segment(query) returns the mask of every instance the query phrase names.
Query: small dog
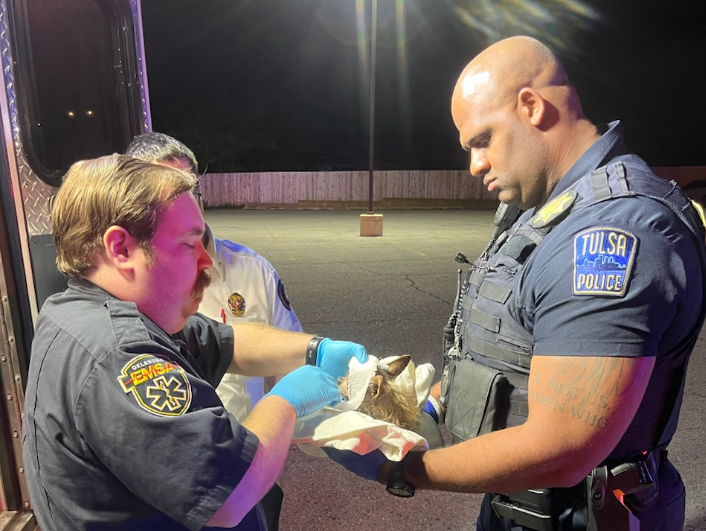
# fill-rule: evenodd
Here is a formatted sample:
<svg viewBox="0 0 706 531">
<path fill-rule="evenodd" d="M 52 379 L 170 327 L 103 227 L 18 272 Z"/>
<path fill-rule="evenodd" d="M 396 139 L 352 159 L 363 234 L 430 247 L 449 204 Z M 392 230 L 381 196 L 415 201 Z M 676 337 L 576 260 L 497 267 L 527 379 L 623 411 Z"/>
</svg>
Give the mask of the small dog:
<svg viewBox="0 0 706 531">
<path fill-rule="evenodd" d="M 406 369 L 411 359 L 410 355 L 403 355 L 390 363 L 387 370 L 379 365 L 375 374 L 370 381 L 363 400 L 357 411 L 364 413 L 377 420 L 392 423 L 404 429 L 415 430 L 419 425 L 420 414 L 414 390 L 403 389 L 395 383 L 395 379 Z M 342 395 L 347 399 L 348 387 L 348 377 L 341 377 L 338 382 Z"/>
</svg>

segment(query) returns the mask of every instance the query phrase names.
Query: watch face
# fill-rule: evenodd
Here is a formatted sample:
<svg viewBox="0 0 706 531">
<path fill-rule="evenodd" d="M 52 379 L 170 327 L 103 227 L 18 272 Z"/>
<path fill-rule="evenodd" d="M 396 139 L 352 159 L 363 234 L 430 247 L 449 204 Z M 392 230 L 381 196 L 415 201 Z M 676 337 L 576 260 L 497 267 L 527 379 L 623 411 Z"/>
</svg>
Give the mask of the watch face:
<svg viewBox="0 0 706 531">
<path fill-rule="evenodd" d="M 408 485 L 403 486 L 405 487 L 395 486 L 387 486 L 387 492 L 393 495 L 400 497 L 412 497 L 414 494 L 414 489 Z"/>
<path fill-rule="evenodd" d="M 398 497 L 412 497 L 415 491 L 414 487 L 405 481 L 404 476 L 404 457 L 402 461 L 390 461 L 389 475 L 386 487 L 387 492 Z"/>
</svg>

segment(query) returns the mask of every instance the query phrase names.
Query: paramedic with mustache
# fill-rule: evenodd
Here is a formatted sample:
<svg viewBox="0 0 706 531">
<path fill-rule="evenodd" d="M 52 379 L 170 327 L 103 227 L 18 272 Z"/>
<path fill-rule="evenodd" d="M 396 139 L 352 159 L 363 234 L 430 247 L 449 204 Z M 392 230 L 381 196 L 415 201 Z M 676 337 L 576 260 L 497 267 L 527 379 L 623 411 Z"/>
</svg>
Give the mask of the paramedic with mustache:
<svg viewBox="0 0 706 531">
<path fill-rule="evenodd" d="M 194 194 L 197 182 L 192 174 L 119 154 L 75 163 L 63 181 L 51 213 L 59 270 L 70 277 L 67 290 L 48 298 L 39 314 L 30 360 L 23 427 L 23 460 L 32 508 L 42 530 L 103 529 L 134 531 L 175 531 L 226 528 L 266 531 L 259 501 L 273 485 L 287 458 L 296 419 L 342 400 L 336 379 L 346 374 L 350 359 L 368 360 L 363 347 L 347 342 L 323 341 L 308 334 L 285 331 L 258 324 L 242 324 L 235 329 L 196 313 L 209 279 L 207 271 L 213 264 L 202 243 L 205 225 Z M 224 408 L 214 389 L 226 371 L 263 376 L 280 373 L 285 375 L 240 424 Z"/>
<path fill-rule="evenodd" d="M 265 258 L 246 246 L 227 240 L 215 238 L 207 223 L 205 227 L 204 244 L 214 264 L 209 271 L 212 280 L 205 292 L 199 308 L 199 312 L 218 321 L 234 325 L 250 322 L 260 323 L 295 332 L 303 332 L 302 327 L 286 295 L 285 288 L 276 270 Z M 138 159 L 172 167 L 198 175 L 198 163 L 193 151 L 177 139 L 159 132 L 148 132 L 135 137 L 128 146 L 126 154 Z M 253 377 L 226 372 L 216 390 L 225 408 L 241 423 L 264 394 L 265 378 Z M 277 531 L 283 498 L 283 491 L 276 482 L 271 491 L 267 493 L 261 502 L 269 531 Z M 275 377 L 269 377 L 267 383 L 270 388 L 275 382 Z M 198 193 L 197 198 L 203 213 L 203 204 Z"/>
<path fill-rule="evenodd" d="M 602 529 L 654 531 L 680 531 L 684 524 L 685 490 L 678 472 L 668 458 L 666 449 L 675 432 L 684 388 L 686 366 L 703 323 L 704 236 L 701 216 L 674 183 L 657 178 L 643 160 L 625 150 L 620 122 L 596 126 L 584 116 L 578 96 L 560 63 L 546 46 L 529 37 L 511 37 L 486 48 L 464 69 L 453 91 L 451 109 L 462 147 L 470 153 L 470 173 L 499 195 L 500 201 L 524 211 L 475 263 L 466 279 L 459 306 L 452 317 L 441 384 L 433 390 L 455 444 L 444 449 L 409 453 L 403 464 L 403 478 L 412 488 L 486 493 L 477 523 L 478 531 L 501 531 L 535 529 L 569 530 Z M 358 474 L 386 483 L 391 466 L 372 454 L 359 458 L 341 453 L 333 457 Z"/>
</svg>

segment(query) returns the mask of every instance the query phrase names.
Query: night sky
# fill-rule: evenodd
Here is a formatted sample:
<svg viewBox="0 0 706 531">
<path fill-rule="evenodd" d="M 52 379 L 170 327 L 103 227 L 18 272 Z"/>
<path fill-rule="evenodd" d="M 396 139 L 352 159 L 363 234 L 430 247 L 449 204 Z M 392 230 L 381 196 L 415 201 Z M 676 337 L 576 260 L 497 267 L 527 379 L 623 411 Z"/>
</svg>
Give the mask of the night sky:
<svg viewBox="0 0 706 531">
<path fill-rule="evenodd" d="M 706 165 L 706 123 L 703 96 L 706 92 L 706 3 L 702 0 L 533 0 L 378 0 L 378 32 L 376 77 L 375 160 L 376 169 L 466 169 L 467 155 L 460 149 L 449 111 L 451 91 L 462 68 L 484 47 L 506 36 L 525 34 L 541 39 L 557 53 L 580 95 L 586 115 L 595 123 L 623 119 L 628 147 L 655 166 Z M 368 67 L 371 0 L 142 0 L 146 57 L 154 130 L 174 135 L 191 147 L 207 171 L 284 171 L 368 169 Z"/>
</svg>

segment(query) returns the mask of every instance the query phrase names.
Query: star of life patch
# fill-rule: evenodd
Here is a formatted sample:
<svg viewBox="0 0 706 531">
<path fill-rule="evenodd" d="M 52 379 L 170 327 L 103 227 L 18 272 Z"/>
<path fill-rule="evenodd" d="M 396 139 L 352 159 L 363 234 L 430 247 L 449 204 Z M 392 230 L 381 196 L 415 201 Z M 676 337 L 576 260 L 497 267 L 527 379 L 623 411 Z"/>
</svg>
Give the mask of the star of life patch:
<svg viewBox="0 0 706 531">
<path fill-rule="evenodd" d="M 627 287 L 631 274 L 638 241 L 635 235 L 623 230 L 609 227 L 594 227 L 580 232 L 575 235 L 573 240 L 574 256 L 573 295 L 603 295 L 621 297 L 625 295 Z"/>
<path fill-rule="evenodd" d="M 117 378 L 125 393 L 131 393 L 141 408 L 153 414 L 163 416 L 181 416 L 189 409 L 192 397 L 191 385 L 184 370 L 178 365 L 152 354 L 143 354 L 135 357 L 123 367 L 121 373 Z"/>
</svg>

